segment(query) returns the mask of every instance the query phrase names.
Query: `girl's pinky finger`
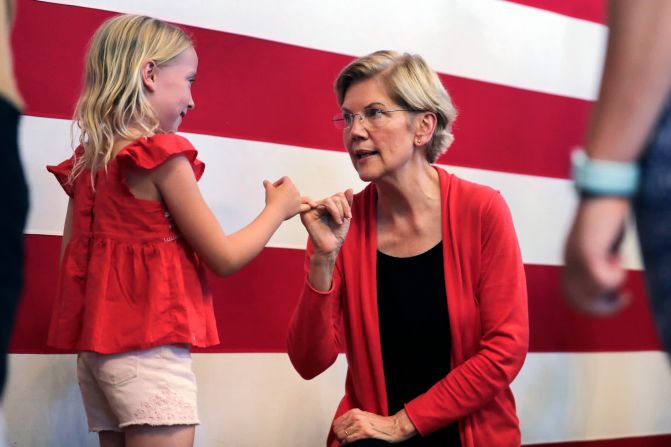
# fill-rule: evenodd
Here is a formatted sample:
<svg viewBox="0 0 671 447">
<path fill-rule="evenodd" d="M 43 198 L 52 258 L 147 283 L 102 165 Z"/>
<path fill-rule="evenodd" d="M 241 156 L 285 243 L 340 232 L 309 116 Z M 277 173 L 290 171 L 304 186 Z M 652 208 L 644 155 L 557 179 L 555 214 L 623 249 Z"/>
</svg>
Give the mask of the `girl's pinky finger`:
<svg viewBox="0 0 671 447">
<path fill-rule="evenodd" d="M 318 207 L 318 203 L 310 197 L 305 196 L 301 197 L 301 198 L 302 203 L 305 204 L 309 205 L 312 208 L 316 208 Z"/>
</svg>

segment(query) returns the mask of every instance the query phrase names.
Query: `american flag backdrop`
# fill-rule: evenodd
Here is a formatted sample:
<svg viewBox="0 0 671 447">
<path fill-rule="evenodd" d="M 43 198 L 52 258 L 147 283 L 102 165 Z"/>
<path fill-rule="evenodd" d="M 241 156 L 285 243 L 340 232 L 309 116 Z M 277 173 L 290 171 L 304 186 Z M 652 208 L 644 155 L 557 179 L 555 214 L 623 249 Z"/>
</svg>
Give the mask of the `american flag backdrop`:
<svg viewBox="0 0 671 447">
<path fill-rule="evenodd" d="M 31 190 L 31 208 L 26 234 L 26 284 L 11 345 L 10 376 L 3 407 L 11 446 L 95 446 L 98 438 L 88 433 L 74 372 L 75 354 L 55 352 L 44 345 L 54 296 L 66 196 L 44 168 L 71 155 L 70 120 L 81 84 L 84 53 L 91 35 L 103 21 L 118 12 L 146 14 L 184 25 L 194 38 L 200 59 L 198 79 L 194 87 L 195 110 L 189 114 L 180 130 L 198 149 L 208 168 L 199 185 L 226 232 L 238 230 L 262 209 L 264 198 L 262 180 L 290 176 L 304 195 L 320 198 L 349 187 L 359 190 L 363 187 L 342 147 L 341 135 L 328 121 L 338 110 L 331 87 L 336 74 L 353 58 L 382 48 L 419 53 L 439 72 L 460 113 L 455 126 L 455 143 L 438 163 L 461 177 L 498 188 L 510 205 L 520 242 L 528 280 L 531 339 L 528 360 L 513 385 L 525 445 L 608 447 L 671 445 L 671 374 L 647 310 L 640 261 L 632 234 L 624 241 L 633 305 L 614 319 L 593 320 L 568 311 L 560 296 L 561 249 L 577 201 L 569 178 L 568 153 L 582 140 L 590 105 L 596 96 L 607 34 L 603 0 L 371 0 L 367 1 L 253 0 L 108 0 L 48 2 L 20 0 L 12 41 L 19 84 L 27 104 L 21 127 L 22 155 Z M 222 345 L 194 353 L 202 423 L 196 433 L 197 446 L 321 446 L 344 388 L 345 358 L 341 355 L 334 366 L 313 381 L 303 381 L 291 366 L 285 351 L 286 328 L 301 288 L 306 234 L 296 217 L 283 225 L 259 257 L 232 278 L 211 278 Z"/>
</svg>

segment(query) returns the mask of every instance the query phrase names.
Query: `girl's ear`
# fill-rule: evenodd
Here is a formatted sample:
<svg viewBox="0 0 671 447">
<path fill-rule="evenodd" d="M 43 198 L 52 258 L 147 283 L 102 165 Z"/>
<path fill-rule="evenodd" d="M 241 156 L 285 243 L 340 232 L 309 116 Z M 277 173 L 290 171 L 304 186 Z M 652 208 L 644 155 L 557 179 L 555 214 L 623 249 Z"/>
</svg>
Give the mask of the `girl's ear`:
<svg viewBox="0 0 671 447">
<path fill-rule="evenodd" d="M 156 80 L 158 67 L 154 61 L 150 60 L 142 64 L 141 68 L 141 72 L 143 83 L 145 87 L 149 92 L 154 92 L 156 87 Z"/>
</svg>

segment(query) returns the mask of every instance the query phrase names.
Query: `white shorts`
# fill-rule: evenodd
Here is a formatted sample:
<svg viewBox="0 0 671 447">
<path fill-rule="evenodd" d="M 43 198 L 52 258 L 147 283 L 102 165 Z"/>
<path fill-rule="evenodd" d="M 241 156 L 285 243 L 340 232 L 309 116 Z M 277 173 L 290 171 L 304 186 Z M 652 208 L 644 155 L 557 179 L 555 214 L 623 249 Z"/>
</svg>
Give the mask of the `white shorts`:
<svg viewBox="0 0 671 447">
<path fill-rule="evenodd" d="M 196 425 L 200 423 L 197 411 L 197 387 L 189 349 L 183 345 L 166 345 L 144 350 L 106 355 L 88 351 L 79 352 L 77 366 L 77 374 L 87 416 L 89 431 L 121 431 L 125 427 L 133 425 L 150 425 L 155 426 L 178 425 Z"/>
</svg>

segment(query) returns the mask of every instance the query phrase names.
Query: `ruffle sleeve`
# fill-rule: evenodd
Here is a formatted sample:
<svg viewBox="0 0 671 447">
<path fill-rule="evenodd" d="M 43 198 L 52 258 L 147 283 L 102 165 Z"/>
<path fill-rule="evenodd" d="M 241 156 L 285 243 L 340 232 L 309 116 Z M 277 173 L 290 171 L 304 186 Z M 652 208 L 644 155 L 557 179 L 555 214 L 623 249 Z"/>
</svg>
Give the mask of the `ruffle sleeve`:
<svg viewBox="0 0 671 447">
<path fill-rule="evenodd" d="M 176 134 L 158 134 L 151 137 L 143 137 L 130 144 L 121 151 L 117 156 L 120 162 L 125 163 L 143 169 L 153 169 L 159 166 L 165 162 L 170 158 L 177 155 L 183 155 L 187 157 L 193 169 L 196 180 L 200 180 L 205 168 L 205 164 L 201 161 L 197 159 L 198 152 L 188 140 Z"/>
<path fill-rule="evenodd" d="M 47 165 L 47 170 L 53 174 L 61 185 L 65 192 L 71 197 L 73 196 L 73 191 L 74 185 L 69 180 L 76 158 L 83 155 L 83 149 L 80 145 L 75 151 L 73 156 L 57 165 Z"/>
</svg>

